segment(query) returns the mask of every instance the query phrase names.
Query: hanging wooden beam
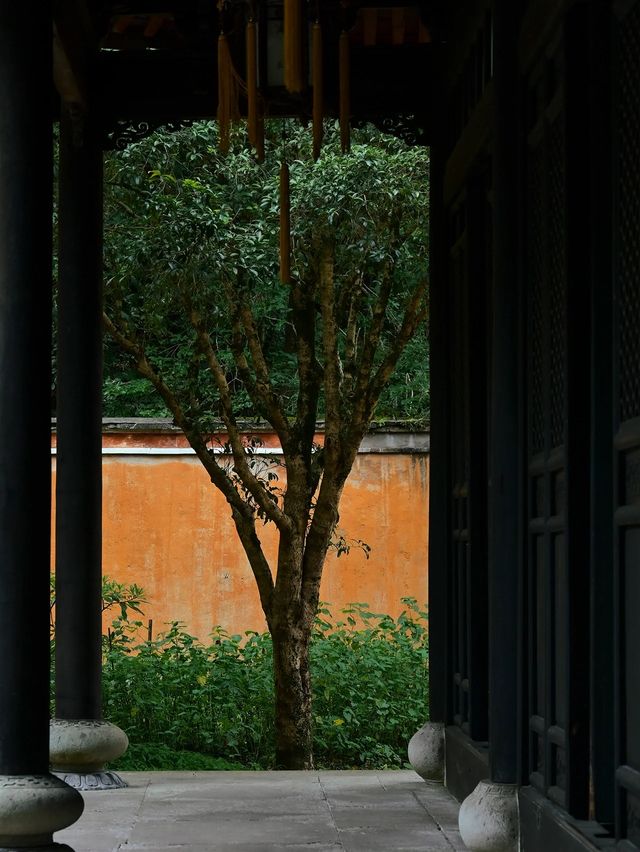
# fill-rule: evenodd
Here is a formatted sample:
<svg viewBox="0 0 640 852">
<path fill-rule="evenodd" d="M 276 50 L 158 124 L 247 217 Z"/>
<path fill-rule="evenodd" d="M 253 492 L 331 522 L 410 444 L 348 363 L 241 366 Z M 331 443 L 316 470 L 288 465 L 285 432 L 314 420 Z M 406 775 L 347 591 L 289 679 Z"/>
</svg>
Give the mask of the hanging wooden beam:
<svg viewBox="0 0 640 852">
<path fill-rule="evenodd" d="M 280 279 L 283 284 L 289 284 L 291 280 L 290 264 L 291 260 L 290 204 L 290 178 L 289 167 L 286 162 L 282 162 L 280 169 L 280 191 L 279 195 L 280 207 Z"/>
<path fill-rule="evenodd" d="M 247 97 L 247 125 L 249 141 L 255 148 L 255 141 L 257 129 L 257 41 L 256 23 L 255 20 L 251 19 L 247 22 L 246 31 L 246 75 Z"/>
<path fill-rule="evenodd" d="M 284 0 L 284 36 L 283 40 L 284 54 L 284 83 L 286 88 L 290 93 L 295 94 L 302 92 L 304 87 L 304 80 L 302 54 L 302 7 L 301 0 Z"/>
<path fill-rule="evenodd" d="M 312 27 L 312 74 L 313 96 L 313 154 L 314 160 L 318 159 L 321 151 L 323 136 L 324 99 L 323 86 L 323 52 L 322 29 L 320 24 L 317 20 Z"/>
<path fill-rule="evenodd" d="M 247 23 L 246 32 L 246 75 L 247 97 L 247 131 L 250 144 L 255 150 L 259 161 L 264 160 L 264 123 L 259 111 L 259 103 L 257 61 L 258 52 L 257 47 L 257 24 L 252 17 Z"/>
<path fill-rule="evenodd" d="M 237 94 L 228 40 L 225 33 L 221 33 L 218 39 L 218 98 L 217 119 L 219 127 L 220 143 L 220 149 L 224 154 L 228 153 L 230 146 L 230 134 L 231 122 L 237 120 Z"/>
<path fill-rule="evenodd" d="M 343 31 L 340 36 L 339 43 L 339 117 L 341 144 L 342 153 L 348 153 L 351 147 L 350 132 L 350 52 L 349 37 L 347 32 Z"/>
</svg>

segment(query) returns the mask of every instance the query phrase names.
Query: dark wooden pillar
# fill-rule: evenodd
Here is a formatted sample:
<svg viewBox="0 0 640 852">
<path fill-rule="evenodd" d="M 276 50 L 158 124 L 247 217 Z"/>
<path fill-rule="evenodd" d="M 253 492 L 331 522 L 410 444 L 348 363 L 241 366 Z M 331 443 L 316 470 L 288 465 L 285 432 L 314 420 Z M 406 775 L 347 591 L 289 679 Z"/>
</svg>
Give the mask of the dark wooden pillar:
<svg viewBox="0 0 640 852">
<path fill-rule="evenodd" d="M 0 629 L 0 845 L 1 849 L 34 848 L 70 850 L 52 843 L 52 833 L 76 821 L 84 805 L 79 794 L 49 774 L 49 590 L 51 462 L 50 455 L 52 149 L 51 99 L 52 85 L 52 20 L 50 4 L 39 5 L 36 15 L 29 4 L 0 0 Z"/>
<path fill-rule="evenodd" d="M 448 345 L 447 250 L 443 193 L 444 161 L 441 149 L 435 144 L 431 150 L 430 185 L 431 208 L 430 213 L 430 308 L 430 393 L 431 405 L 430 452 L 429 563 L 429 621 L 430 721 L 446 724 L 450 722 L 449 671 L 448 611 L 449 603 L 448 585 L 450 510 L 449 467 L 449 426 Z"/>
<path fill-rule="evenodd" d="M 101 719 L 101 477 L 102 295 L 102 152 L 91 126 L 83 116 L 74 117 L 66 107 L 60 121 L 58 330 L 57 339 L 57 467 L 56 502 L 56 716 L 62 719 Z"/>
<path fill-rule="evenodd" d="M 101 590 L 102 498 L 101 421 L 102 409 L 102 153 L 95 127 L 84 113 L 75 113 L 65 104 L 60 121 L 58 332 L 57 344 L 57 466 L 56 499 L 56 718 L 51 726 L 50 753 L 52 768 L 71 785 L 80 789 L 110 789 L 126 785 L 117 774 L 106 770 L 105 764 L 117 758 L 127 749 L 127 737 L 119 728 L 102 720 L 101 679 L 102 594 Z"/>
<path fill-rule="evenodd" d="M 443 70 L 443 55 L 438 50 L 434 57 L 434 75 L 428 96 L 432 115 L 433 137 L 430 152 L 429 192 L 430 196 L 429 269 L 430 285 L 429 354 L 430 402 L 429 543 L 428 561 L 429 659 L 429 718 L 409 742 L 408 753 L 410 764 L 425 780 L 443 780 L 445 771 L 445 728 L 451 712 L 449 696 L 449 595 L 448 591 L 449 547 L 449 403 L 447 382 L 449 353 L 448 339 L 447 254 L 444 196 L 444 147 L 440 141 L 444 128 L 441 98 L 438 86 Z"/>
<path fill-rule="evenodd" d="M 46 14 L 47 3 L 36 13 L 25 4 L 0 0 L 0 625 L 0 774 L 45 773 L 48 769 L 49 650 L 50 446 L 51 226 L 52 142 L 51 111 L 51 16 Z"/>
<path fill-rule="evenodd" d="M 494 84 L 495 102 L 493 136 L 493 188 L 494 202 L 493 225 L 493 273 L 492 386 L 490 419 L 489 614 L 489 705 L 490 777 L 493 782 L 517 783 L 518 730 L 518 665 L 519 595 L 518 568 L 520 562 L 519 535 L 521 486 L 520 463 L 519 319 L 520 315 L 518 256 L 518 80 L 517 47 L 518 3 L 511 0 L 497 0 L 494 7 Z"/>
</svg>

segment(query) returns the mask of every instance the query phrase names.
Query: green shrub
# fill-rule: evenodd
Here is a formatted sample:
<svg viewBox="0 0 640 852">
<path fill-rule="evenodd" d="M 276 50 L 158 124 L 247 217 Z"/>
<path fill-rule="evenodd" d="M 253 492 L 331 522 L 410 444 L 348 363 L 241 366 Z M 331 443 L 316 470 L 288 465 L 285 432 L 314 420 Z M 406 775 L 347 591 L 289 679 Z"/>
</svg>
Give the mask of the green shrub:
<svg viewBox="0 0 640 852">
<path fill-rule="evenodd" d="M 217 627 L 206 646 L 187 633 L 179 622 L 152 642 L 136 641 L 143 623 L 117 619 L 105 643 L 103 682 L 105 716 L 126 731 L 132 744 L 129 756 L 119 763 L 118 768 L 215 768 L 219 766 L 185 766 L 184 761 L 218 759 L 229 765 L 270 769 L 274 762 L 274 725 L 271 640 L 268 634 L 229 635 Z M 335 622 L 326 606 L 320 610 L 311 647 L 311 663 L 314 697 L 314 748 L 317 765 L 338 768 L 403 766 L 408 739 L 425 720 L 428 710 L 428 672 L 427 616 L 412 599 L 402 599 L 407 608 L 397 619 L 369 612 L 367 604 L 352 604 Z"/>
<path fill-rule="evenodd" d="M 163 743 L 131 743 L 125 755 L 111 766 L 122 771 L 143 771 L 174 770 L 178 771 L 229 770 L 241 770 L 246 768 L 242 764 L 231 762 L 221 758 L 194 752 L 173 749 Z"/>
<path fill-rule="evenodd" d="M 133 743 L 162 743 L 174 749 L 198 752 L 257 767 L 268 764 L 272 758 L 273 712 L 271 693 L 271 643 L 268 635 L 246 634 L 244 643 L 240 636 L 229 636 L 219 628 L 211 635 L 211 645 L 205 646 L 187 633 L 179 623 L 172 624 L 170 630 L 151 642 L 135 643 L 131 632 L 141 623 L 126 624 L 116 620 L 107 645 L 103 673 L 103 707 L 105 717 L 125 730 Z"/>
<path fill-rule="evenodd" d="M 345 619 L 334 623 L 330 611 L 324 607 L 319 613 L 318 628 L 311 648 L 311 662 L 314 699 L 314 753 L 319 764 L 339 768 L 362 766 L 377 768 L 401 766 L 406 759 L 406 747 L 409 739 L 426 718 L 428 711 L 428 662 L 427 615 L 419 610 L 414 600 L 402 599 L 408 608 L 395 621 L 391 616 L 371 613 L 366 604 L 353 604 L 341 612 Z"/>
</svg>

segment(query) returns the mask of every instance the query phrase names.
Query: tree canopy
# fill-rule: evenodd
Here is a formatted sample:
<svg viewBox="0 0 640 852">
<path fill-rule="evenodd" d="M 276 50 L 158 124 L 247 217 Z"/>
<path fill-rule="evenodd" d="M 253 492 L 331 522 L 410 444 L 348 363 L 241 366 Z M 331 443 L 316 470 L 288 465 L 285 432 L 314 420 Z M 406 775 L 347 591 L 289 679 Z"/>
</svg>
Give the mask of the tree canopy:
<svg viewBox="0 0 640 852">
<path fill-rule="evenodd" d="M 296 359 L 293 350 L 290 291 L 278 281 L 279 160 L 284 154 L 291 164 L 292 273 L 300 277 L 318 260 L 316 248 L 328 238 L 335 247 L 335 287 L 342 295 L 340 310 L 359 314 L 358 335 L 365 335 L 372 318 L 373 304 L 379 283 L 392 267 L 394 281 L 376 358 L 380 364 L 392 343 L 401 317 L 401 302 L 418 275 L 424 275 L 428 262 L 428 153 L 369 127 L 355 131 L 351 155 L 341 155 L 337 130 L 329 124 L 322 156 L 316 164 L 311 157 L 308 131 L 291 122 L 270 125 L 265 162 L 257 163 L 238 130 L 229 156 L 218 153 L 216 125 L 204 122 L 176 133 L 160 132 L 107 158 L 105 180 L 105 274 L 107 302 L 141 338 L 149 357 L 180 395 L 198 401 L 198 417 L 205 419 L 217 414 L 215 391 L 192 347 L 193 330 L 181 303 L 187 289 L 194 306 L 204 306 L 232 388 L 237 415 L 249 420 L 263 417 L 247 394 L 232 355 L 228 285 L 249 296 L 273 387 L 289 417 L 296 408 Z M 411 421 L 420 426 L 429 419 L 428 335 L 423 325 L 409 341 L 387 386 L 382 392 L 375 414 L 376 419 Z M 104 401 L 106 416 L 165 416 L 170 413 L 150 384 L 136 373 L 128 357 L 106 339 Z M 323 419 L 326 403 L 321 391 L 317 415 Z M 343 329 L 340 341 L 343 351 L 347 343 Z M 337 319 L 346 330 L 346 316 Z"/>
</svg>

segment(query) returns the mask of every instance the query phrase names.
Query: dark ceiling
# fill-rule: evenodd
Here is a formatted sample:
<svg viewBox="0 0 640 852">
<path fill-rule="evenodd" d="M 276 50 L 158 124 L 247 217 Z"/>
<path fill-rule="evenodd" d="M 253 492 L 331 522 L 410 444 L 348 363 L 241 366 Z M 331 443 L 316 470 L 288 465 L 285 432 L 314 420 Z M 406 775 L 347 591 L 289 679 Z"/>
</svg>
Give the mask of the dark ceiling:
<svg viewBox="0 0 640 852">
<path fill-rule="evenodd" d="M 98 108 L 106 126 L 139 121 L 156 123 L 214 117 L 217 109 L 217 42 L 222 29 L 227 36 L 238 77 L 245 77 L 245 25 L 252 5 L 244 0 L 228 0 L 221 13 L 215 0 L 86 0 L 98 48 L 96 82 Z M 400 119 L 419 142 L 428 136 L 430 89 L 434 57 L 442 37 L 439 3 L 413 3 L 403 0 L 348 2 L 323 0 L 303 4 L 308 23 L 300 28 L 304 57 L 309 56 L 308 31 L 316 18 L 322 24 L 325 114 L 337 116 L 339 81 L 338 40 L 343 29 L 349 33 L 351 114 L 354 122 L 374 121 L 379 124 Z M 256 0 L 252 7 L 259 26 L 259 82 L 265 117 L 292 115 L 305 119 L 311 115 L 311 87 L 296 96 L 286 92 L 280 78 L 283 0 Z"/>
</svg>

